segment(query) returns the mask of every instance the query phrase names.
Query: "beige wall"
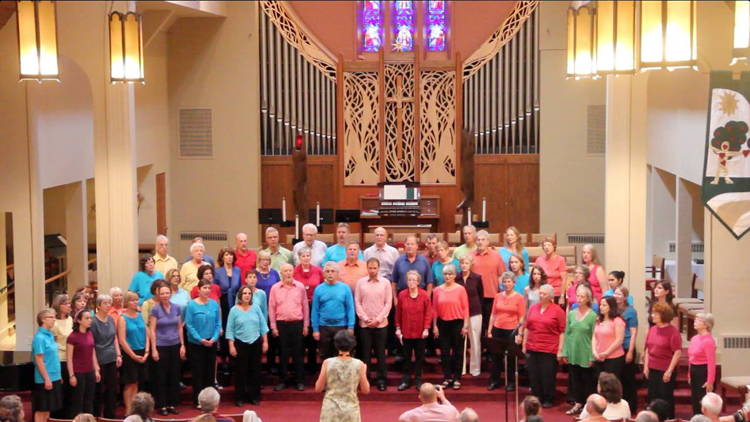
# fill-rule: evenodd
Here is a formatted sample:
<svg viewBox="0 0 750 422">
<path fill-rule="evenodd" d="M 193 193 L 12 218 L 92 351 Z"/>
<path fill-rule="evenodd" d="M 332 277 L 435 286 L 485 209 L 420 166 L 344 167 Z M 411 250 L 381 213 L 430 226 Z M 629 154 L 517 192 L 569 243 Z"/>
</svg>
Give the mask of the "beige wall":
<svg viewBox="0 0 750 422">
<path fill-rule="evenodd" d="M 541 67 L 540 107 L 541 117 L 540 156 L 540 230 L 546 233 L 557 232 L 559 244 L 566 244 L 566 233 L 604 233 L 604 155 L 587 155 L 587 109 L 589 105 L 605 105 L 605 80 L 566 80 L 566 10 L 569 5 L 565 2 L 541 2 L 540 29 Z M 605 255 L 600 249 L 600 258 Z"/>
<path fill-rule="evenodd" d="M 260 204 L 260 187 L 258 75 L 257 3 L 231 2 L 227 4 L 227 17 L 223 19 L 179 19 L 170 30 L 168 69 L 171 185 L 169 192 L 173 206 L 170 234 L 172 239 L 172 254 L 180 258 L 187 256 L 187 246 L 177 250 L 179 233 L 186 231 L 223 231 L 229 234 L 229 244 L 234 244 L 233 236 L 239 231 L 247 232 L 251 244 L 258 244 L 257 208 Z M 213 112 L 213 159 L 178 159 L 178 110 L 182 107 L 212 108 Z M 209 247 L 209 253 L 215 255 L 216 251 Z"/>
</svg>

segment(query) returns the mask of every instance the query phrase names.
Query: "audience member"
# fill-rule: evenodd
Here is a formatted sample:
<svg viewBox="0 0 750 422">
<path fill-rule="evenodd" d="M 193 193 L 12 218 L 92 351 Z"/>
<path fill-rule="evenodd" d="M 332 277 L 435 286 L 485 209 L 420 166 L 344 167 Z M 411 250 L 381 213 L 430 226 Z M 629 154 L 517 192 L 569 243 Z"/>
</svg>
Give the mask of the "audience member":
<svg viewBox="0 0 750 422">
<path fill-rule="evenodd" d="M 149 299 L 154 296 L 151 292 L 151 285 L 155 280 L 164 280 L 164 275 L 155 269 L 155 261 L 152 255 L 146 254 L 139 260 L 140 271 L 134 275 L 130 284 L 128 290 L 137 293 L 139 297 L 139 305 L 142 305 L 145 300 Z"/>
<path fill-rule="evenodd" d="M 598 302 L 602 296 L 602 292 L 606 291 L 608 287 L 607 277 L 604 269 L 600 262 L 596 248 L 590 244 L 585 244 L 581 250 L 581 261 L 589 270 L 589 276 L 587 280 L 591 285 L 593 294 Z"/>
<path fill-rule="evenodd" d="M 131 416 L 137 416 L 144 422 L 153 422 L 152 416 L 154 408 L 154 400 L 150 393 L 144 392 L 138 392 L 133 398 L 130 410 L 125 413 Z"/>
<path fill-rule="evenodd" d="M 356 287 L 357 281 L 368 276 L 367 265 L 362 259 L 357 257 L 361 255 L 359 242 L 354 240 L 348 242 L 346 250 L 346 258 L 338 263 L 339 269 L 339 280 L 349 286 L 353 294 Z"/>
<path fill-rule="evenodd" d="M 81 413 L 93 413 L 93 404 L 95 393 L 96 383 L 100 381 L 100 370 L 94 348 L 95 348 L 94 339 L 90 329 L 93 322 L 90 311 L 84 309 L 75 315 L 73 332 L 68 336 L 67 345 L 67 365 L 70 376 L 71 394 L 69 414 L 74 415 Z"/>
<path fill-rule="evenodd" d="M 198 394 L 198 399 L 201 410 L 204 414 L 213 416 L 216 422 L 235 422 L 232 418 L 227 416 L 221 415 L 218 411 L 221 398 L 219 392 L 213 387 L 206 387 Z"/>
<path fill-rule="evenodd" d="M 280 235 L 277 228 L 269 227 L 266 230 L 265 237 L 268 247 L 264 250 L 269 253 L 271 257 L 271 268 L 280 271 L 282 265 L 286 263 L 293 264 L 293 252 L 285 248 L 280 245 Z"/>
<path fill-rule="evenodd" d="M 338 356 L 329 358 L 323 361 L 320 373 L 315 385 L 315 392 L 325 392 L 321 409 L 320 422 L 359 421 L 361 418 L 357 390 L 358 386 L 365 396 L 370 390 L 370 385 L 367 379 L 367 369 L 365 364 L 359 360 L 351 357 L 351 352 L 356 345 L 356 340 L 350 330 L 338 331 L 334 337 L 334 346 L 338 352 Z M 333 267 L 326 263 L 326 270 Z"/>
<path fill-rule="evenodd" d="M 425 245 L 425 250 L 422 255 L 426 258 L 431 266 L 438 258 L 437 245 L 440 240 L 438 234 L 431 233 L 428 234 L 424 243 Z"/>
<path fill-rule="evenodd" d="M 484 297 L 482 280 L 480 275 L 472 271 L 474 261 L 474 257 L 470 254 L 466 254 L 459 260 L 461 272 L 458 274 L 456 282 L 464 287 L 467 292 L 469 303 L 470 326 L 469 337 L 470 358 L 469 359 L 469 371 L 472 376 L 479 376 L 481 372 L 481 351 L 482 347 L 481 343 L 482 333 L 482 302 Z"/>
<path fill-rule="evenodd" d="M 406 274 L 410 271 L 417 271 L 420 275 L 420 287 L 426 290 L 428 295 L 432 295 L 432 291 L 434 287 L 434 281 L 430 265 L 425 257 L 417 253 L 417 241 L 416 236 L 408 236 L 404 242 L 405 254 L 396 259 L 392 275 L 392 285 L 394 296 L 395 304 L 397 307 L 398 293 L 408 288 L 406 281 Z"/>
<path fill-rule="evenodd" d="M 464 240 L 464 244 L 456 248 L 453 253 L 453 258 L 459 259 L 465 255 L 472 252 L 477 249 L 476 238 L 477 233 L 476 228 L 470 224 L 463 227 L 462 231 L 462 235 Z"/>
<path fill-rule="evenodd" d="M 459 417 L 459 412 L 447 399 L 444 392 L 444 388 L 429 383 L 425 383 L 421 385 L 419 397 L 422 404 L 421 406 L 403 413 L 399 418 L 399 422 L 455 422 Z"/>
<path fill-rule="evenodd" d="M 262 354 L 268 350 L 267 332 L 269 331 L 265 316 L 260 305 L 254 302 L 254 295 L 250 286 L 242 286 L 239 291 L 236 300 L 237 304 L 233 307 L 229 313 L 226 332 L 229 348 L 229 353 L 236 358 L 235 379 L 235 402 L 238 407 L 243 407 L 246 400 L 256 406 L 260 404 L 260 389 L 262 380 L 261 371 Z M 247 274 L 254 274 L 252 271 Z"/>
<path fill-rule="evenodd" d="M 317 268 L 321 267 L 327 248 L 325 243 L 315 238 L 318 233 L 318 230 L 315 224 L 307 223 L 302 228 L 302 233 L 303 241 L 294 245 L 293 250 L 293 264 L 298 267 L 301 263 L 301 258 L 299 255 L 300 251 L 305 248 L 309 249 L 311 254 L 310 263 Z"/>
<path fill-rule="evenodd" d="M 188 292 L 180 287 L 179 288 L 181 279 L 178 269 L 172 269 L 167 272 L 165 281 L 167 282 L 171 289 L 172 293 L 170 300 L 173 303 L 179 306 L 182 310 L 186 309 L 187 305 L 191 299 L 189 292 Z"/>
<path fill-rule="evenodd" d="M 181 375 L 181 361 L 186 359 L 186 351 L 181 317 L 183 308 L 171 302 L 172 290 L 170 286 L 164 284 L 156 291 L 160 301 L 151 311 L 149 329 L 151 336 L 152 359 L 156 363 L 155 384 L 154 392 L 156 396 L 156 406 L 163 417 L 169 414 L 180 414 L 176 408 L 180 402 L 180 390 L 179 386 Z"/>
<path fill-rule="evenodd" d="M 629 419 L 631 416 L 630 405 L 622 397 L 622 385 L 615 375 L 605 372 L 599 374 L 597 392 L 607 400 L 607 408 L 602 415 L 609 420 Z M 588 411 L 585 407 L 580 416 L 581 420 L 589 417 Z"/>
<path fill-rule="evenodd" d="M 556 377 L 558 360 L 562 358 L 562 350 L 565 338 L 566 318 L 565 312 L 554 302 L 554 289 L 549 285 L 545 284 L 538 288 L 540 301 L 529 309 L 525 325 L 525 332 L 522 351 L 526 356 L 526 367 L 528 372 L 532 394 L 540 398 L 543 408 L 552 408 L 555 395 Z"/>
<path fill-rule="evenodd" d="M 468 407 L 461 411 L 461 412 L 459 416 L 459 422 L 479 422 L 479 416 L 472 408 Z"/>
<path fill-rule="evenodd" d="M 216 267 L 208 261 L 208 257 L 205 254 L 205 246 L 201 242 L 197 242 L 190 245 L 190 253 L 192 258 L 184 263 L 183 264 L 180 270 L 181 283 L 180 287 L 188 292 L 192 292 L 193 288 L 197 285 L 200 279 L 198 276 L 198 269 L 202 266 L 207 264 L 211 266 L 211 268 Z"/>
<path fill-rule="evenodd" d="M 396 261 L 400 255 L 397 249 L 387 244 L 388 235 L 386 229 L 379 227 L 374 230 L 373 234 L 375 239 L 375 243 L 364 251 L 364 260 L 368 261 L 372 258 L 378 259 L 380 266 L 380 276 L 385 278 L 391 281 L 394 266 Z"/>
<path fill-rule="evenodd" d="M 34 422 L 46 422 L 49 418 L 51 412 L 56 412 L 63 407 L 63 391 L 61 379 L 61 366 L 59 358 L 58 347 L 52 329 L 56 323 L 55 311 L 45 308 L 37 314 L 37 323 L 39 328 L 32 342 L 32 354 L 34 358 L 34 388 L 32 396 L 32 407 L 34 411 Z"/>
<path fill-rule="evenodd" d="M 464 287 L 455 282 L 456 276 L 456 268 L 450 264 L 444 267 L 443 274 L 445 281 L 443 285 L 435 289 L 433 299 L 433 317 L 434 325 L 433 330 L 435 338 L 440 338 L 441 360 L 444 378 L 442 386 L 446 388 L 451 387 L 457 391 L 461 386 L 461 377 L 463 370 L 463 338 L 467 337 L 469 330 L 469 309 L 468 296 Z"/>
<path fill-rule="evenodd" d="M 694 415 L 700 410 L 700 400 L 709 393 L 713 392 L 716 372 L 716 342 L 711 334 L 714 324 L 714 318 L 712 314 L 702 312 L 697 314 L 694 320 L 694 327 L 697 333 L 690 340 L 688 351 L 689 372 L 688 377 L 691 387 L 691 396 Z"/>
<path fill-rule="evenodd" d="M 280 391 L 286 388 L 288 363 L 291 354 L 292 359 L 295 370 L 295 382 L 297 391 L 304 391 L 304 376 L 302 350 L 302 339 L 307 335 L 310 322 L 310 314 L 305 287 L 299 282 L 293 279 L 293 266 L 287 262 L 281 265 L 282 280 L 271 288 L 269 299 L 269 318 L 272 335 L 279 338 L 280 356 L 280 381 L 273 390 Z M 320 285 L 316 290 L 320 290 Z"/>
<path fill-rule="evenodd" d="M 526 315 L 526 304 L 522 295 L 514 289 L 515 277 L 512 272 L 504 272 L 501 277 L 504 291 L 496 294 L 493 303 L 487 333 L 487 337 L 491 339 L 502 340 L 516 344 L 521 344 L 523 336 L 522 326 Z M 501 384 L 500 376 L 504 365 L 506 368 L 506 391 L 515 391 L 515 359 L 509 359 L 505 362 L 502 354 L 493 352 L 490 382 L 487 390 L 494 390 Z"/>
<path fill-rule="evenodd" d="M 93 414 L 87 413 L 78 413 L 73 420 L 73 422 L 97 422 L 97 418 L 92 415 Z"/>
<path fill-rule="evenodd" d="M 350 227 L 346 222 L 342 222 L 337 225 L 336 233 L 337 243 L 328 247 L 321 265 L 324 265 L 330 262 L 338 263 L 346 258 L 346 247 L 349 241 Z M 362 260 L 364 259 L 360 251 L 359 259 Z"/>
<path fill-rule="evenodd" d="M 652 319 L 656 325 L 650 328 L 645 341 L 644 360 L 644 374 L 648 381 L 648 400 L 662 399 L 668 403 L 668 419 L 674 419 L 674 389 L 677 375 L 676 370 L 681 354 L 682 341 L 679 331 L 670 323 L 673 317 L 672 308 L 666 303 L 658 302 L 652 308 Z"/>
<path fill-rule="evenodd" d="M 0 400 L 0 408 L 3 412 L 1 419 L 4 422 L 23 422 L 25 417 L 22 400 L 18 395 L 11 394 L 3 397 Z"/>
<path fill-rule="evenodd" d="M 532 395 L 525 397 L 520 406 L 521 417 L 519 419 L 522 421 L 526 421 L 530 417 L 538 415 L 541 411 L 541 404 L 538 398 Z"/>
<path fill-rule="evenodd" d="M 409 271 L 406 275 L 408 289 L 399 292 L 399 305 L 396 309 L 395 318 L 396 334 L 403 346 L 403 375 L 402 382 L 398 387 L 398 391 L 403 391 L 411 386 L 412 350 L 415 356 L 415 381 L 418 391 L 422 384 L 422 375 L 425 350 L 425 345 L 432 319 L 432 310 L 430 298 L 426 291 L 419 288 L 421 275 L 416 271 Z"/>
<path fill-rule="evenodd" d="M 359 331 L 363 354 L 363 361 L 368 369 L 367 377 L 371 380 L 369 370 L 371 363 L 372 350 L 374 349 L 377 360 L 377 374 L 376 383 L 380 391 L 386 391 L 387 373 L 385 353 L 388 325 L 388 316 L 390 312 L 392 303 L 392 291 L 389 280 L 379 275 L 379 262 L 377 258 L 370 258 L 367 262 L 367 268 L 368 276 L 357 281 L 355 292 L 355 308 L 359 323 Z"/>
<path fill-rule="evenodd" d="M 188 338 L 188 353 L 192 375 L 193 384 L 192 399 L 194 405 L 199 406 L 198 395 L 203 389 L 215 383 L 216 359 L 216 346 L 221 329 L 221 322 L 220 309 L 218 303 L 210 298 L 212 283 L 209 279 L 203 278 L 198 283 L 199 296 L 188 304 L 184 317 Z"/>
<path fill-rule="evenodd" d="M 138 294 L 128 291 L 125 296 L 125 309 L 117 326 L 118 330 L 118 337 L 123 355 L 123 362 L 119 380 L 124 386 L 122 392 L 126 410 L 126 415 L 130 413 L 131 400 L 137 392 L 139 381 L 144 381 L 144 369 L 150 353 L 149 342 L 145 323 L 138 310 Z"/>
<path fill-rule="evenodd" d="M 562 305 L 562 297 L 563 291 L 567 286 L 567 264 L 565 258 L 556 254 L 556 241 L 553 237 L 548 237 L 543 240 L 542 247 L 545 255 L 538 257 L 534 264 L 542 268 L 547 277 L 547 282 L 554 288 L 555 294 L 555 302 Z"/>
<path fill-rule="evenodd" d="M 543 418 L 539 415 L 534 415 L 528 417 L 525 422 L 544 422 Z"/>
<path fill-rule="evenodd" d="M 607 402 L 605 398 L 598 394 L 591 394 L 586 401 L 586 406 L 585 410 L 587 411 L 588 417 L 581 420 L 587 422 L 607 422 L 606 418 L 603 414 L 607 407 Z"/>
<path fill-rule="evenodd" d="M 431 267 L 434 281 L 435 281 L 435 287 L 441 286 L 444 282 L 442 271 L 445 265 L 451 264 L 458 268 L 459 266 L 459 261 L 453 257 L 449 250 L 448 242 L 443 241 L 439 241 L 437 245 L 437 259 L 433 262 Z"/>
<path fill-rule="evenodd" d="M 637 338 L 638 324 L 638 319 L 636 311 L 632 306 L 628 305 L 629 291 L 626 287 L 622 286 L 615 289 L 614 296 L 618 305 L 618 310 L 626 325 L 623 342 L 623 349 L 625 352 L 625 361 L 620 380 L 622 383 L 623 393 L 623 397 L 628 403 L 631 410 L 631 414 L 635 414 L 637 407 L 637 388 L 636 375 L 640 369 L 638 363 L 637 355 L 635 351 L 635 341 L 630 340 Z"/>
<path fill-rule="evenodd" d="M 656 415 L 659 422 L 663 422 L 669 419 L 669 408 L 670 406 L 668 402 L 662 399 L 656 399 L 652 400 L 647 407 L 647 410 L 651 411 Z"/>
<path fill-rule="evenodd" d="M 645 410 L 640 412 L 639 412 L 636 417 L 636 422 L 661 422 L 655 412 L 649 410 Z"/>
<path fill-rule="evenodd" d="M 720 414 L 722 410 L 723 406 L 723 400 L 719 395 L 712 392 L 708 392 L 700 401 L 700 407 L 701 407 L 699 412 L 694 412 L 694 415 L 702 415 L 708 418 L 710 422 L 720 422 Z"/>
<path fill-rule="evenodd" d="M 515 282 L 514 286 L 515 290 L 525 298 L 525 291 L 529 284 L 530 276 L 526 269 L 524 261 L 520 254 L 513 254 L 508 259 L 509 263 L 508 270 L 514 274 L 515 278 Z M 501 284 L 500 289 L 504 288 Z"/>
<path fill-rule="evenodd" d="M 163 235 L 157 235 L 155 243 L 155 247 L 154 264 L 155 270 L 163 274 L 167 274 L 168 271 L 174 269 L 178 269 L 178 263 L 176 259 L 168 254 L 169 244 L 169 239 Z"/>
<path fill-rule="evenodd" d="M 499 281 L 506 268 L 500 255 L 489 247 L 489 233 L 484 230 L 480 230 L 476 235 L 476 250 L 470 253 L 474 256 L 474 262 L 473 271 L 481 276 L 483 285 L 483 293 L 482 332 L 486 333 L 488 329 L 490 317 L 495 296 L 500 291 L 499 286 Z"/>
<path fill-rule="evenodd" d="M 597 372 L 607 372 L 615 375 L 617 379 L 621 379 L 625 361 L 625 352 L 622 346 L 626 329 L 626 323 L 620 316 L 617 303 L 615 297 L 605 297 L 600 300 L 599 316 L 595 324 L 594 335 L 592 339 L 592 348 Z"/>
<path fill-rule="evenodd" d="M 332 262 L 326 262 L 324 269 L 325 282 L 316 288 L 313 298 L 311 316 L 312 329 L 315 340 L 319 342 L 320 357 L 324 360 L 334 356 L 334 347 L 333 340 L 335 335 L 340 331 L 349 329 L 352 336 L 355 322 L 355 307 L 352 292 L 344 283 L 339 282 L 339 266 Z"/>
<path fill-rule="evenodd" d="M 714 421 L 710 418 L 704 415 L 700 414 L 696 414 L 688 421 L 691 422 L 712 422 Z"/>
<path fill-rule="evenodd" d="M 248 247 L 248 236 L 244 233 L 238 233 L 235 238 L 236 247 L 234 251 L 235 253 L 235 266 L 239 267 L 241 272 L 241 280 L 245 279 L 247 273 L 255 270 L 257 261 L 257 256 L 256 252 Z"/>
<path fill-rule="evenodd" d="M 593 300 L 593 295 L 590 289 L 585 286 L 579 286 L 576 293 L 579 306 L 576 310 L 568 313 L 562 356 L 564 363 L 568 363 L 570 381 L 568 387 L 572 389 L 575 404 L 566 414 L 575 415 L 581 412 L 587 397 L 595 391 L 595 382 L 593 364 L 594 358 L 592 354 L 591 340 L 593 336 L 594 327 L 597 315 L 590 307 Z M 599 416 L 606 406 L 605 402 Z"/>
<path fill-rule="evenodd" d="M 528 251 L 524 246 L 520 231 L 515 226 L 511 226 L 506 230 L 504 246 L 500 248 L 499 252 L 507 269 L 510 268 L 510 258 L 513 254 L 517 254 L 522 257 L 523 267 L 525 269 L 529 269 L 529 255 Z"/>
</svg>

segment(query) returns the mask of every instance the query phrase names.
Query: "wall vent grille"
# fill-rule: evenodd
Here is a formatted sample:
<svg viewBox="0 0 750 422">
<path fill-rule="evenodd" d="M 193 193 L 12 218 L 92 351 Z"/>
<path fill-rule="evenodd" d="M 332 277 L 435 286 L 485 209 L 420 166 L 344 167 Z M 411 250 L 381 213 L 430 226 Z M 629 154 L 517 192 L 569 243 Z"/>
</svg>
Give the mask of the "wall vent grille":
<svg viewBox="0 0 750 422">
<path fill-rule="evenodd" d="M 604 234 L 567 234 L 568 244 L 605 244 Z"/>
<path fill-rule="evenodd" d="M 703 253 L 704 251 L 704 243 L 699 241 L 693 241 L 691 247 L 691 252 L 694 253 Z M 676 242 L 674 241 L 670 241 L 668 242 L 669 252 L 671 253 L 675 253 L 676 251 Z"/>
<path fill-rule="evenodd" d="M 201 237 L 205 242 L 212 241 L 226 242 L 228 239 L 228 232 L 203 232 L 195 231 L 193 232 L 184 232 L 180 233 L 180 241 L 192 241 L 196 237 Z"/>
<path fill-rule="evenodd" d="M 750 349 L 750 336 L 729 335 L 723 337 L 724 347 L 726 349 Z"/>
<path fill-rule="evenodd" d="M 179 110 L 179 158 L 211 158 L 213 154 L 212 143 L 212 109 L 196 108 L 184 108 Z"/>
<path fill-rule="evenodd" d="M 587 154 L 596 155 L 604 155 L 606 151 L 606 105 L 589 105 L 587 111 Z"/>
</svg>

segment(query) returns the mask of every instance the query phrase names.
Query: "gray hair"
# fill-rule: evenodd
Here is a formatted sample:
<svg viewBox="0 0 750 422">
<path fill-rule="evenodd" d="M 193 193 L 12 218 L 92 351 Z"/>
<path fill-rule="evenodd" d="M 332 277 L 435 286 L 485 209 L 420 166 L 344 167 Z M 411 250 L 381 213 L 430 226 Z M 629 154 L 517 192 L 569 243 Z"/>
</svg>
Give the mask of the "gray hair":
<svg viewBox="0 0 750 422">
<path fill-rule="evenodd" d="M 123 292 L 120 287 L 115 286 L 110 289 L 110 296 L 114 296 L 114 294 L 118 293 L 123 294 Z"/>
<path fill-rule="evenodd" d="M 701 400 L 701 406 L 704 408 L 706 413 L 710 413 L 710 415 L 705 416 L 719 416 L 723 407 L 723 401 L 721 397 L 717 394 L 712 392 L 708 392 Z"/>
<path fill-rule="evenodd" d="M 468 407 L 461 411 L 461 412 L 459 416 L 459 422 L 479 422 L 479 417 L 477 413 L 472 408 Z"/>
<path fill-rule="evenodd" d="M 143 420 L 140 416 L 136 415 L 131 415 L 127 417 L 126 417 L 123 422 L 143 422 Z"/>
<path fill-rule="evenodd" d="M 139 392 L 132 398 L 131 405 L 131 415 L 138 415 L 141 419 L 146 420 L 150 420 L 152 413 L 154 409 L 154 400 L 150 393 L 144 392 Z"/>
<path fill-rule="evenodd" d="M 165 235 L 161 235 L 161 234 L 156 237 L 156 242 L 160 241 L 158 240 L 163 240 L 167 242 L 168 244 L 169 240 Z"/>
<path fill-rule="evenodd" d="M 474 261 L 474 256 L 470 254 L 464 254 L 459 260 L 459 264 L 461 261 L 468 260 L 473 267 Z"/>
<path fill-rule="evenodd" d="M 96 306 L 99 307 L 101 306 L 103 302 L 107 300 L 110 301 L 110 305 L 111 304 L 113 300 L 111 296 L 107 294 L 100 294 L 102 295 L 98 295 L 96 301 Z"/>
<path fill-rule="evenodd" d="M 410 270 L 406 272 L 405 279 L 409 280 L 408 279 L 409 276 L 412 275 L 417 277 L 417 282 L 420 283 L 422 278 L 420 273 L 418 271 L 414 270 Z"/>
<path fill-rule="evenodd" d="M 712 422 L 712 419 L 702 414 L 697 414 L 699 415 L 694 415 L 690 420 L 690 422 Z"/>
<path fill-rule="evenodd" d="M 636 417 L 636 422 L 659 422 L 658 417 L 655 412 L 647 410 L 646 410 L 639 412 Z"/>
<path fill-rule="evenodd" d="M 464 226 L 462 231 L 468 229 L 472 230 L 475 234 L 477 233 L 476 228 L 476 227 L 470 224 L 465 226 Z"/>
<path fill-rule="evenodd" d="M 312 234 L 317 234 L 318 232 L 317 226 L 311 223 L 308 223 L 302 226 L 302 232 L 303 234 L 306 230 L 310 231 L 310 230 L 314 233 Z"/>
<path fill-rule="evenodd" d="M 582 264 L 575 266 L 575 270 L 580 270 L 582 271 L 584 276 L 584 280 L 588 280 L 590 276 L 590 270 L 587 265 Z"/>
<path fill-rule="evenodd" d="M 329 261 L 325 264 L 324 269 L 324 270 L 329 267 L 335 269 L 336 273 L 339 273 L 340 269 L 338 265 L 338 264 L 333 261 Z"/>
<path fill-rule="evenodd" d="M 279 233 L 277 228 L 271 226 L 266 229 L 265 234 L 266 236 L 271 233 Z"/>
<path fill-rule="evenodd" d="M 513 272 L 507 271 L 503 272 L 500 279 L 502 282 L 507 279 L 513 280 L 515 283 L 516 276 Z"/>
<path fill-rule="evenodd" d="M 264 250 L 260 250 L 257 255 L 258 259 L 258 260 L 267 258 L 270 259 L 271 257 L 270 253 L 268 251 Z"/>
<path fill-rule="evenodd" d="M 220 396 L 217 390 L 213 387 L 208 387 L 203 389 L 200 393 L 198 397 L 198 401 L 202 412 L 207 413 L 211 413 L 215 411 L 218 407 L 220 400 Z"/>
<path fill-rule="evenodd" d="M 189 251 L 191 255 L 196 250 L 194 249 L 201 248 L 205 253 L 205 247 L 203 243 L 197 242 L 192 244 L 191 245 Z"/>
<path fill-rule="evenodd" d="M 476 232 L 476 238 L 483 237 L 487 239 L 489 239 L 490 238 L 489 233 L 485 230 L 480 230 Z"/>
<path fill-rule="evenodd" d="M 457 273 L 455 265 L 451 264 L 448 264 L 443 267 L 443 274 L 451 274 L 456 275 Z"/>
<path fill-rule="evenodd" d="M 298 252 L 298 256 L 302 256 L 304 254 L 312 254 L 312 249 L 308 247 L 301 247 Z"/>
<path fill-rule="evenodd" d="M 709 332 L 713 329 L 715 323 L 714 316 L 710 313 L 705 312 L 701 312 L 696 315 L 695 319 L 700 319 L 705 323 L 706 327 Z"/>
<path fill-rule="evenodd" d="M 22 401 L 20 397 L 16 395 L 9 395 L 0 399 L 0 407 L 9 411 L 10 415 L 10 420 L 13 421 L 22 422 L 21 414 L 23 413 L 23 405 Z"/>
<path fill-rule="evenodd" d="M 554 297 L 554 290 L 553 286 L 549 285 L 550 284 L 546 284 L 539 287 L 540 292 L 541 291 L 544 291 L 549 295 L 553 297 Z"/>
<path fill-rule="evenodd" d="M 580 284 L 579 284 L 575 291 L 577 295 L 579 290 L 580 290 L 584 291 L 587 297 L 588 302 L 587 306 L 591 306 L 591 304 L 593 301 L 593 294 L 591 289 L 582 283 Z"/>
<path fill-rule="evenodd" d="M 341 222 L 337 225 L 337 229 L 342 227 L 347 229 L 347 231 L 351 232 L 351 229 L 349 224 L 345 222 Z"/>
<path fill-rule="evenodd" d="M 426 238 L 427 241 L 434 239 L 439 239 L 438 235 L 434 233 L 431 233 L 427 235 Z"/>
</svg>

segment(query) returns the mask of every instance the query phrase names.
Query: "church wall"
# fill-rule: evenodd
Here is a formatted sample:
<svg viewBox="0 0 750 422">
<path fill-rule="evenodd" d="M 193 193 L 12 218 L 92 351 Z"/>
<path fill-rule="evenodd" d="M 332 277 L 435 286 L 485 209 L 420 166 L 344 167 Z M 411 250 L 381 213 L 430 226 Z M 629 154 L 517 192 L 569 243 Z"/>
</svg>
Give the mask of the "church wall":
<svg viewBox="0 0 750 422">
<path fill-rule="evenodd" d="M 541 2 L 540 28 L 541 70 L 540 104 L 541 124 L 540 149 L 540 232 L 545 233 L 558 233 L 558 244 L 567 244 L 567 233 L 604 233 L 604 155 L 587 155 L 587 116 L 588 106 L 605 105 L 605 80 L 583 80 L 566 79 L 566 10 L 570 4 L 563 2 Z M 597 245 L 599 256 L 604 257 L 603 245 Z"/>
<path fill-rule="evenodd" d="M 223 231 L 228 233 L 230 244 L 234 244 L 233 236 L 239 231 L 247 232 L 251 244 L 258 244 L 257 210 L 261 196 L 260 184 L 258 74 L 257 3 L 228 2 L 226 19 L 180 19 L 171 28 L 168 39 L 168 60 L 169 124 L 171 184 L 169 193 L 173 206 L 170 230 L 172 254 L 180 258 L 187 256 L 187 243 L 177 241 L 180 232 L 197 230 Z M 211 108 L 213 112 L 213 157 L 209 159 L 179 159 L 178 154 L 178 114 L 181 107 Z M 208 252 L 213 255 L 218 251 L 209 247 Z"/>
</svg>

